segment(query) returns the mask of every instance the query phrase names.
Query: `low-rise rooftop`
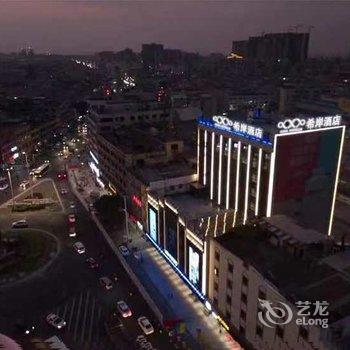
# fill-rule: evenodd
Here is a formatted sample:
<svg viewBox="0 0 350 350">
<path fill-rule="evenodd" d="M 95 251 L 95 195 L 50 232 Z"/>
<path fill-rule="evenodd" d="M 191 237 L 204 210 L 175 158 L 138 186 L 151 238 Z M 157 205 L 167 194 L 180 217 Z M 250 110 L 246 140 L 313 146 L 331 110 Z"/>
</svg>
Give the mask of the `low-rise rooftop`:
<svg viewBox="0 0 350 350">
<path fill-rule="evenodd" d="M 276 286 L 282 295 L 293 302 L 300 300 L 315 301 L 329 301 L 330 321 L 333 322 L 346 316 L 350 309 L 350 300 L 349 296 L 350 282 L 348 275 L 337 270 L 321 258 L 326 250 L 324 244 L 311 244 L 304 248 L 303 254 L 293 254 L 285 249 L 280 247 L 275 246 L 269 242 L 268 232 L 257 226 L 236 227 L 232 232 L 226 234 L 215 238 L 218 243 L 248 264 L 254 267 L 259 273 Z"/>
</svg>

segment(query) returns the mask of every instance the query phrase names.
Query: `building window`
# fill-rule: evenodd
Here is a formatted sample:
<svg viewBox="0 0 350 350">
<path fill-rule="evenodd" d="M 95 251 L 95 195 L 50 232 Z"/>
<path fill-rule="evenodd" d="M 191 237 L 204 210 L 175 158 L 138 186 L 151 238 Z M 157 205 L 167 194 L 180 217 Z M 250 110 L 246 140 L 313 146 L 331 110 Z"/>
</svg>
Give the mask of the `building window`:
<svg viewBox="0 0 350 350">
<path fill-rule="evenodd" d="M 246 286 L 248 285 L 248 278 L 245 276 L 243 276 L 242 281 L 243 285 Z"/>
<path fill-rule="evenodd" d="M 232 263 L 228 263 L 228 271 L 229 273 L 233 273 L 233 264 Z"/>
<path fill-rule="evenodd" d="M 241 310 L 240 314 L 240 318 L 245 321 L 246 319 L 246 312 L 242 310 Z"/>
<path fill-rule="evenodd" d="M 214 290 L 217 291 L 218 291 L 218 283 L 216 282 L 214 282 Z"/>
<path fill-rule="evenodd" d="M 231 315 L 230 311 L 226 310 L 226 311 L 225 315 L 226 319 L 231 320 Z"/>
<path fill-rule="evenodd" d="M 233 290 L 232 289 L 232 281 L 228 279 L 227 280 L 227 289 Z"/>
<path fill-rule="evenodd" d="M 262 327 L 259 325 L 257 325 L 256 330 L 256 335 L 260 337 L 261 339 L 263 336 L 263 327 Z"/>
<path fill-rule="evenodd" d="M 214 274 L 217 276 L 219 276 L 219 272 L 218 268 L 215 267 L 214 270 Z"/>
<path fill-rule="evenodd" d="M 178 150 L 178 144 L 172 144 L 171 146 L 171 150 L 176 151 Z"/>
<path fill-rule="evenodd" d="M 220 255 L 218 251 L 215 251 L 215 260 L 220 261 Z"/>
<path fill-rule="evenodd" d="M 226 298 L 226 303 L 229 305 L 231 305 L 232 299 L 230 295 L 227 295 Z"/>
<path fill-rule="evenodd" d="M 283 339 L 284 335 L 284 328 L 279 325 L 276 325 L 276 334 L 279 338 Z"/>
<path fill-rule="evenodd" d="M 308 340 L 308 330 L 304 327 L 300 327 L 299 332 L 300 338 L 301 336 L 304 340 Z"/>
<path fill-rule="evenodd" d="M 241 301 L 245 304 L 247 304 L 247 295 L 243 293 L 241 295 Z"/>
</svg>

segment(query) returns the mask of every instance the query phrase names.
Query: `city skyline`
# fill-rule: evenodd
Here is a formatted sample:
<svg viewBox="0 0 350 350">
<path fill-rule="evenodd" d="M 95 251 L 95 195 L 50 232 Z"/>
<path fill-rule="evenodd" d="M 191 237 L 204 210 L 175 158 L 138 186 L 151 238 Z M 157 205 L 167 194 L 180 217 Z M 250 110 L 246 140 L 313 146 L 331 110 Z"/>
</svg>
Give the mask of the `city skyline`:
<svg viewBox="0 0 350 350">
<path fill-rule="evenodd" d="M 129 3 L 123 2 L 98 2 L 94 1 L 64 2 L 50 2 L 32 1 L 28 2 L 3 2 L 2 11 L 0 15 L 0 26 L 3 41 L 0 45 L 0 52 L 16 52 L 22 47 L 30 45 L 38 52 L 50 52 L 62 54 L 90 54 L 98 51 L 109 50 L 117 51 L 129 47 L 139 52 L 143 42 L 159 42 L 168 47 L 206 54 L 214 52 L 229 53 L 231 48 L 232 40 L 242 40 L 262 33 L 294 31 L 311 31 L 310 48 L 310 57 L 321 56 L 348 55 L 350 46 L 349 23 L 347 14 L 350 8 L 350 4 L 326 2 L 306 2 L 300 3 L 286 2 L 280 3 L 259 1 L 246 3 L 238 2 L 168 2 L 164 3 L 153 1 Z M 336 32 L 337 36 L 332 35 Z"/>
</svg>

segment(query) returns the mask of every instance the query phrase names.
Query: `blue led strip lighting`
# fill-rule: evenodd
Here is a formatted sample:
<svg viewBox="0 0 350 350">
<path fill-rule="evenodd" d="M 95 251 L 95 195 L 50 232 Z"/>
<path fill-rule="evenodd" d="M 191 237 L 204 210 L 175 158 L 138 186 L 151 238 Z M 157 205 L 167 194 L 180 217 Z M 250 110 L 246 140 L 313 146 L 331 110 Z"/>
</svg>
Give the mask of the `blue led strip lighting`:
<svg viewBox="0 0 350 350">
<path fill-rule="evenodd" d="M 145 233 L 148 238 L 153 244 L 155 247 L 170 264 L 177 273 L 191 289 L 191 290 L 197 294 L 197 295 L 201 300 L 203 302 L 205 301 L 205 297 L 203 295 L 190 281 L 181 271 L 169 258 L 158 245 L 151 237 L 148 233 Z M 202 277 L 205 278 L 205 277 L 206 276 Z"/>
<path fill-rule="evenodd" d="M 198 119 L 198 123 L 206 126 L 220 130 L 225 131 L 232 134 L 237 135 L 244 138 L 257 142 L 268 145 L 272 146 L 272 142 L 267 140 L 256 138 L 258 137 L 251 136 L 244 133 L 238 131 L 228 130 L 224 127 L 219 127 L 221 126 L 216 125 L 212 122 L 207 120 L 202 119 Z"/>
</svg>

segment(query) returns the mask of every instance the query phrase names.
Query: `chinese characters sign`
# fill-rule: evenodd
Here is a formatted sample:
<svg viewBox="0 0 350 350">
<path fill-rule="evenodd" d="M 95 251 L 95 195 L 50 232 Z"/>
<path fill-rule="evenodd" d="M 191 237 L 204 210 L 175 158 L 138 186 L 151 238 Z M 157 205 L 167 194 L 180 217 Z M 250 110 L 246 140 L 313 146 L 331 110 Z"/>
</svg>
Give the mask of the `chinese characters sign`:
<svg viewBox="0 0 350 350">
<path fill-rule="evenodd" d="M 230 119 L 225 116 L 213 116 L 212 120 L 213 120 L 214 124 L 221 129 L 233 132 L 241 133 L 250 136 L 260 139 L 264 138 L 263 137 L 263 129 L 237 121 L 234 121 Z"/>
<path fill-rule="evenodd" d="M 334 116 L 325 116 L 305 118 L 300 118 L 288 119 L 281 121 L 277 123 L 277 127 L 280 133 L 284 133 L 311 130 L 330 127 L 341 126 L 341 115 L 336 115 Z"/>
</svg>

